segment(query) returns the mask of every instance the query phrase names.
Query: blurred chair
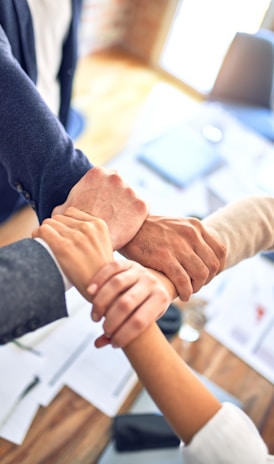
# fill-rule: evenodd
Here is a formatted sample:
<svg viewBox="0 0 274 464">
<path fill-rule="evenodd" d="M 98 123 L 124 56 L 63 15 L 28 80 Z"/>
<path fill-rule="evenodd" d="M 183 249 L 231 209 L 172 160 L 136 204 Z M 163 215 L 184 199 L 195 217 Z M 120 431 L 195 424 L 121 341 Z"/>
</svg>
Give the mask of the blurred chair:
<svg viewBox="0 0 274 464">
<path fill-rule="evenodd" d="M 242 33 L 237 32 L 228 50 L 214 84 L 212 89 L 208 97 L 209 101 L 221 102 L 222 106 L 241 122 L 250 128 L 274 142 L 273 85 L 274 55 L 274 32 L 262 29 L 255 34 Z"/>
</svg>

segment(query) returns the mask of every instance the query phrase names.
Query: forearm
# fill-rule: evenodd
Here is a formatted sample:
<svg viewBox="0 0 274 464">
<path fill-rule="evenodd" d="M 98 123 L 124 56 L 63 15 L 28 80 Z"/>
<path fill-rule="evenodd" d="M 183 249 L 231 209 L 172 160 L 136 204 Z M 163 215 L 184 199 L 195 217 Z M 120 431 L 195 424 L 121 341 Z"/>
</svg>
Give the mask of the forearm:
<svg viewBox="0 0 274 464">
<path fill-rule="evenodd" d="M 3 30 L 0 29 L 0 104 L 1 115 L 6 115 L 0 119 L 0 128 L 1 145 L 0 150 L 0 161 L 4 166 L 8 174 L 10 184 L 24 193 L 29 193 L 29 199 L 36 208 L 40 220 L 49 217 L 54 206 L 64 202 L 70 190 L 77 181 L 90 169 L 91 165 L 87 158 L 79 151 L 75 149 L 71 140 L 66 133 L 62 125 L 45 104 L 34 85 L 13 57 Z"/>
<path fill-rule="evenodd" d="M 204 225 L 208 227 L 219 236 L 226 247 L 226 255 L 225 268 L 228 268 L 238 263 L 242 260 L 255 255 L 260 251 L 274 248 L 274 197 L 268 196 L 254 196 L 236 202 L 222 208 L 206 218 L 202 221 Z"/>
<path fill-rule="evenodd" d="M 206 389 L 200 381 L 178 355 L 170 344 L 165 338 L 156 324 L 154 324 L 126 347 L 124 351 L 144 386 L 152 397 L 176 433 L 185 443 L 189 443 L 197 431 L 220 409 L 221 405 L 217 399 Z"/>
</svg>

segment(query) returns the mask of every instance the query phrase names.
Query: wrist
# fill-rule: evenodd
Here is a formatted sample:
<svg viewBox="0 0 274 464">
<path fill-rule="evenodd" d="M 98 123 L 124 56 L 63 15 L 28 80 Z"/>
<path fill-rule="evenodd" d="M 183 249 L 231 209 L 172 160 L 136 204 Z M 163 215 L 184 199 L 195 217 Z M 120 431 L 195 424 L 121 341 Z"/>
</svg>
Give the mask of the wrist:
<svg viewBox="0 0 274 464">
<path fill-rule="evenodd" d="M 63 280 L 65 291 L 69 290 L 72 286 L 72 285 L 70 281 L 65 274 L 62 269 L 56 258 L 49 245 L 42 239 L 38 237 L 34 238 L 34 240 L 38 242 L 42 246 L 46 249 L 55 263 L 60 273 Z"/>
</svg>

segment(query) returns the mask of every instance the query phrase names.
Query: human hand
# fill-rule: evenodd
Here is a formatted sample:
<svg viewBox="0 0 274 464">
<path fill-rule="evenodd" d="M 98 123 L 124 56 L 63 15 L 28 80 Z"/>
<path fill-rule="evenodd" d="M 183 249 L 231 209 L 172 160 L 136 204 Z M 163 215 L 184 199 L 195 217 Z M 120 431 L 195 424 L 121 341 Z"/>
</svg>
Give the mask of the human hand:
<svg viewBox="0 0 274 464">
<path fill-rule="evenodd" d="M 174 287 L 167 278 L 145 268 L 136 262 L 125 260 L 111 262 L 105 266 L 94 276 L 88 289 L 93 301 L 92 318 L 95 321 L 99 321 L 102 317 L 106 317 L 103 324 L 104 334 L 96 340 L 95 345 L 99 348 L 111 342 L 114 347 L 124 347 L 151 325 L 151 323 L 161 317 L 168 307 L 175 294 Z"/>
<path fill-rule="evenodd" d="M 46 219 L 38 228 L 33 231 L 33 238 L 38 237 L 44 240 L 49 246 L 66 276 L 85 298 L 91 300 L 90 295 L 86 290 L 94 274 L 100 270 L 106 264 L 113 260 L 112 247 L 107 225 L 103 220 L 93 217 L 86 213 L 71 207 L 65 211 L 64 215 L 56 215 L 52 218 Z"/>
<path fill-rule="evenodd" d="M 212 233 L 196 218 L 173 218 L 157 216 L 149 216 L 132 241 L 119 251 L 126 257 L 136 261 L 144 266 L 152 268 L 166 275 L 173 283 L 181 300 L 188 301 L 192 293 L 197 291 L 223 269 L 225 260 L 225 247 L 217 236 Z"/>
<path fill-rule="evenodd" d="M 63 214 L 68 207 L 72 206 L 104 220 L 108 226 L 112 244 L 113 250 L 119 249 L 132 239 L 142 225 L 148 214 L 148 208 L 145 202 L 139 198 L 132 188 L 128 186 L 116 171 L 99 167 L 94 167 L 87 172 L 71 190 L 65 202 L 65 203 L 54 208 L 52 215 L 59 214 Z"/>
</svg>

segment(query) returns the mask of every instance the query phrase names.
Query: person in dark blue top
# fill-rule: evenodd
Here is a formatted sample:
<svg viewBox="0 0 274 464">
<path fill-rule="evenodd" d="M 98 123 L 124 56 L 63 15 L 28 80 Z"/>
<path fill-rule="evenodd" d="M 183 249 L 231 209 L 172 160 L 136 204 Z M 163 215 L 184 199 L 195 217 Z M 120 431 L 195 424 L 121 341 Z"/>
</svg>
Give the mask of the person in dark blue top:
<svg viewBox="0 0 274 464">
<path fill-rule="evenodd" d="M 46 103 L 37 87 L 39 76 L 39 48 L 37 44 L 41 30 L 32 14 L 42 5 L 46 8 L 56 7 L 56 0 L 41 3 L 34 0 L 0 0 L 0 199 L 0 223 L 5 221 L 26 202 L 35 210 L 40 223 L 46 218 L 57 212 L 62 213 L 67 206 L 74 206 L 104 219 L 119 238 L 114 249 L 119 249 L 126 257 L 165 273 L 174 284 L 180 297 L 185 300 L 223 268 L 224 251 L 220 243 L 209 235 L 200 224 L 177 219 L 163 222 L 158 218 L 148 215 L 148 209 L 144 202 L 136 197 L 138 207 L 134 211 L 126 194 L 122 208 L 119 199 L 118 208 L 113 188 L 120 187 L 122 193 L 128 192 L 122 178 L 112 177 L 107 171 L 94 171 L 94 167 L 87 157 L 74 145 L 66 130 L 70 105 L 72 83 L 77 60 L 78 27 L 82 4 L 82 0 L 69 0 L 63 3 L 69 10 L 67 26 L 63 24 L 64 30 L 63 39 L 56 48 L 56 53 L 60 53 L 60 64 L 57 78 L 60 91 L 59 111 L 56 115 Z M 51 16 L 45 15 L 44 25 L 48 25 Z M 58 19 L 63 19 L 63 15 L 58 15 Z M 51 21 L 56 21 L 57 15 Z"/>
<path fill-rule="evenodd" d="M 33 24 L 30 10 L 26 0 L 14 0 L 8 1 L 0 0 L 0 108 L 1 112 L 0 133 L 0 191 L 1 195 L 0 212 L 0 221 L 2 222 L 27 201 L 36 211 L 40 220 L 51 215 L 53 207 L 64 201 L 71 188 L 92 166 L 86 157 L 78 150 L 74 148 L 72 142 L 64 130 L 67 124 L 70 105 L 73 78 L 77 61 L 77 36 L 82 0 L 72 0 L 71 5 L 72 9 L 71 20 L 68 33 L 62 49 L 62 59 L 58 76 L 60 87 L 60 100 L 59 121 L 49 110 L 35 89 L 37 78 L 37 64 Z"/>
</svg>

